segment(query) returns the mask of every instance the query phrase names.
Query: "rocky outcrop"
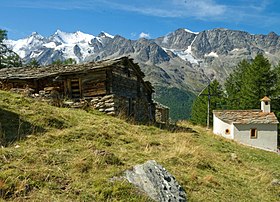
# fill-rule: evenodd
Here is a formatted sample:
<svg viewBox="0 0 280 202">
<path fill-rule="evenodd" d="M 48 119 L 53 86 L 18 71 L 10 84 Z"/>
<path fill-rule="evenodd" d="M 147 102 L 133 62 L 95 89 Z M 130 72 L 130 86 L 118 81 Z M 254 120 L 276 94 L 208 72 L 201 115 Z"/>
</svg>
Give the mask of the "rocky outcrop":
<svg viewBox="0 0 280 202">
<path fill-rule="evenodd" d="M 178 183 L 174 177 L 164 168 L 154 160 L 150 160 L 143 164 L 134 166 L 132 170 L 125 171 L 125 177 L 128 181 L 136 186 L 143 191 L 155 201 L 164 202 L 182 202 L 187 201 L 187 197 L 186 193 L 182 187 Z"/>
</svg>

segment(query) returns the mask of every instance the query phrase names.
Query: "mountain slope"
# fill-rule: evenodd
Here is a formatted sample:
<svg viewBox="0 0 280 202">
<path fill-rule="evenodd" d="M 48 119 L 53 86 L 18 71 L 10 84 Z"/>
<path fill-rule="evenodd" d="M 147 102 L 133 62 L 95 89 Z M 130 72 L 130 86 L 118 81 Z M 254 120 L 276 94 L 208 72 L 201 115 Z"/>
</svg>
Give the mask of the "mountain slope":
<svg viewBox="0 0 280 202">
<path fill-rule="evenodd" d="M 79 31 L 72 33 L 67 33 L 57 30 L 52 36 L 45 38 L 37 33 L 33 33 L 29 37 L 15 41 L 11 40 L 5 40 L 6 45 L 21 56 L 27 62 L 34 58 L 42 64 L 48 64 L 55 60 L 59 59 L 64 60 L 70 57 L 74 59 L 78 62 L 83 62 L 127 55 L 132 57 L 143 66 L 143 70 L 148 76 L 149 80 L 156 84 L 163 86 L 167 83 L 173 87 L 178 87 L 186 90 L 199 91 L 207 81 L 207 77 L 211 79 L 216 78 L 222 82 L 237 63 L 243 59 L 250 59 L 254 58 L 256 54 L 262 53 L 274 64 L 279 63 L 280 49 L 280 37 L 272 32 L 267 35 L 255 35 L 242 31 L 231 30 L 219 28 L 220 29 L 206 30 L 198 33 L 192 32 L 186 29 L 179 29 L 162 37 L 154 39 L 148 39 L 130 40 L 118 35 L 115 36 L 102 32 L 97 36 L 86 34 Z"/>
<path fill-rule="evenodd" d="M 0 110 L 1 134 L 2 140 L 10 137 L 18 139 L 13 143 L 9 143 L 7 147 L 0 147 L 0 200 L 11 201 L 138 201 L 149 201 L 146 197 L 125 181 L 113 177 L 122 175 L 123 171 L 147 160 L 154 159 L 165 167 L 169 172 L 173 174 L 186 191 L 190 201 L 279 201 L 280 191 L 276 181 L 280 179 L 280 157 L 276 154 L 251 148 L 214 136 L 211 132 L 199 127 L 181 123 L 185 131 L 172 132 L 151 126 L 140 126 L 127 123 L 122 120 L 93 111 L 74 110 L 65 108 L 58 108 L 11 93 L 0 91 Z"/>
<path fill-rule="evenodd" d="M 273 65 L 279 63 L 280 53 L 280 37 L 272 32 L 267 35 L 253 35 L 248 32 L 218 28 L 220 29 L 206 30 L 198 33 L 190 31 L 186 29 L 180 29 L 161 37 L 154 39 L 147 39 L 143 38 L 136 40 L 127 39 L 119 35 L 113 36 L 102 31 L 98 36 L 86 34 L 79 31 L 74 33 L 66 33 L 59 30 L 49 37 L 43 37 L 37 33 L 34 33 L 29 37 L 15 41 L 11 40 L 4 41 L 8 47 L 12 49 L 28 62 L 33 58 L 43 64 L 49 64 L 56 60 L 64 60 L 68 58 L 73 58 L 79 63 L 99 60 L 127 55 L 135 59 L 145 73 L 146 77 L 157 89 L 164 88 L 161 92 L 168 91 L 175 88 L 192 97 L 191 94 L 196 94 L 201 91 L 210 80 L 216 79 L 223 83 L 228 75 L 232 72 L 235 66 L 243 59 L 252 60 L 257 54 L 261 53 L 270 60 Z M 182 112 L 190 111 L 189 100 L 180 100 L 179 106 L 186 106 Z M 172 116 L 173 119 L 186 118 L 190 115 L 182 113 L 180 116 Z M 166 96 L 157 91 L 155 98 Z M 178 110 L 178 108 L 172 106 L 172 110 Z"/>
</svg>

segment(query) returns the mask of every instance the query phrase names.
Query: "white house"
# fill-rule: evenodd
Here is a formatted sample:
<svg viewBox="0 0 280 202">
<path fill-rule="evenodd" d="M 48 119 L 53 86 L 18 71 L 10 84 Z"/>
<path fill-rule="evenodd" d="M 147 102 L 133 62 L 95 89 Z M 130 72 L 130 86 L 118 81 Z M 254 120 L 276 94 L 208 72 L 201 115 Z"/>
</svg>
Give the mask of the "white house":
<svg viewBox="0 0 280 202">
<path fill-rule="evenodd" d="M 240 143 L 267 150 L 273 151 L 277 151 L 277 124 L 279 123 L 274 113 L 270 111 L 270 99 L 265 96 L 261 101 L 261 110 L 213 110 L 213 133 L 223 136 L 223 137 L 235 140 Z"/>
</svg>

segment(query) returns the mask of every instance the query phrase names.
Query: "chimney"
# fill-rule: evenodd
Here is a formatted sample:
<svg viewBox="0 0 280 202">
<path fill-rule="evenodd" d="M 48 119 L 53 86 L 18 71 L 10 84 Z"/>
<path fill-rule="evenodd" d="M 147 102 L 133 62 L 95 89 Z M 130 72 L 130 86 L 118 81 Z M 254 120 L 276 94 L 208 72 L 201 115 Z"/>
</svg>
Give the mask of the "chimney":
<svg viewBox="0 0 280 202">
<path fill-rule="evenodd" d="M 269 99 L 266 95 L 265 97 L 261 99 L 261 108 L 262 112 L 270 113 L 270 100 L 271 102 L 270 97 Z"/>
</svg>

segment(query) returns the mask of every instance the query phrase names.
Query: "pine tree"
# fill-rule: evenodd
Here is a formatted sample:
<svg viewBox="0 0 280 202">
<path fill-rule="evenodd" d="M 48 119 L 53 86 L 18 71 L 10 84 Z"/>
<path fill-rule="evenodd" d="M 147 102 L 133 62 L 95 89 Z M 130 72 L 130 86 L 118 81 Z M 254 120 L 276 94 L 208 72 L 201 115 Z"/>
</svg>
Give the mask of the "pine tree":
<svg viewBox="0 0 280 202">
<path fill-rule="evenodd" d="M 280 115 L 280 62 L 278 65 L 274 67 L 273 71 L 274 77 L 275 75 L 274 80 L 275 82 L 272 94 L 273 94 L 271 101 L 272 111 L 274 111 L 279 121 Z"/>
<path fill-rule="evenodd" d="M 272 70 L 271 65 L 268 60 L 262 55 L 257 55 L 251 63 L 244 60 L 238 64 L 236 69 L 228 78 L 225 83 L 225 88 L 227 96 L 227 109 L 250 109 L 259 108 L 259 101 L 262 97 L 267 96 L 271 96 L 274 94 L 275 78 L 274 80 L 275 74 Z"/>
<path fill-rule="evenodd" d="M 203 91 L 200 96 L 198 96 L 194 102 L 193 107 L 192 105 L 191 121 L 196 124 L 205 125 L 207 124 L 208 97 L 203 95 L 208 95 L 208 87 L 203 90 Z M 224 97 L 222 87 L 218 81 L 216 80 L 215 80 L 210 83 L 210 94 L 214 96 L 211 96 L 210 105 L 210 125 L 212 125 L 213 121 L 212 119 L 213 117 L 212 111 L 216 109 L 221 109 L 222 105 L 224 101 Z"/>
<path fill-rule="evenodd" d="M 59 59 L 52 62 L 52 65 L 60 65 L 64 64 L 67 65 L 72 64 L 76 64 L 77 63 L 76 60 L 73 59 L 73 58 L 69 58 L 63 61 Z"/>
<path fill-rule="evenodd" d="M 242 60 L 237 66 L 233 73 L 229 75 L 230 76 L 226 79 L 225 86 L 227 96 L 227 100 L 226 102 L 228 109 L 240 109 L 244 107 L 240 106 L 240 105 L 242 98 L 241 89 L 244 85 L 245 81 L 245 73 L 249 67 L 250 65 L 246 60 Z"/>
<path fill-rule="evenodd" d="M 73 59 L 73 58 L 70 58 L 66 59 L 64 62 L 63 60 L 63 64 L 67 64 L 65 65 L 70 64 L 76 64 L 77 63 L 76 60 Z"/>
<path fill-rule="evenodd" d="M 52 65 L 62 65 L 63 63 L 64 62 L 59 59 L 58 59 L 54 61 L 53 60 Z"/>
<path fill-rule="evenodd" d="M 262 55 L 257 55 L 253 61 L 249 66 L 249 67 L 245 69 L 243 80 L 243 83 L 240 94 L 241 92 L 242 100 L 241 104 L 245 109 L 245 107 L 249 109 L 259 108 L 259 101 L 262 97 L 267 96 L 271 96 L 272 94 L 272 90 L 274 85 L 273 72 L 271 68 L 271 65 L 268 60 Z"/>
<path fill-rule="evenodd" d="M 0 68 L 13 67 L 20 67 L 22 66 L 22 62 L 20 57 L 15 53 L 11 50 L 10 50 L 3 44 L 3 40 L 6 39 L 7 39 L 7 31 L 5 30 L 1 30 L 0 28 Z"/>
<path fill-rule="evenodd" d="M 7 31 L 5 30 L 0 29 L 0 43 L 2 43 L 4 39 L 7 39 Z"/>
<path fill-rule="evenodd" d="M 7 56 L 1 57 L 0 64 L 0 68 L 13 67 L 22 67 L 22 62 L 20 57 L 15 53 L 11 54 L 13 55 L 9 55 Z"/>
<path fill-rule="evenodd" d="M 40 67 L 40 64 L 36 59 L 32 58 L 31 60 L 27 65 L 27 66 L 32 67 Z"/>
</svg>

